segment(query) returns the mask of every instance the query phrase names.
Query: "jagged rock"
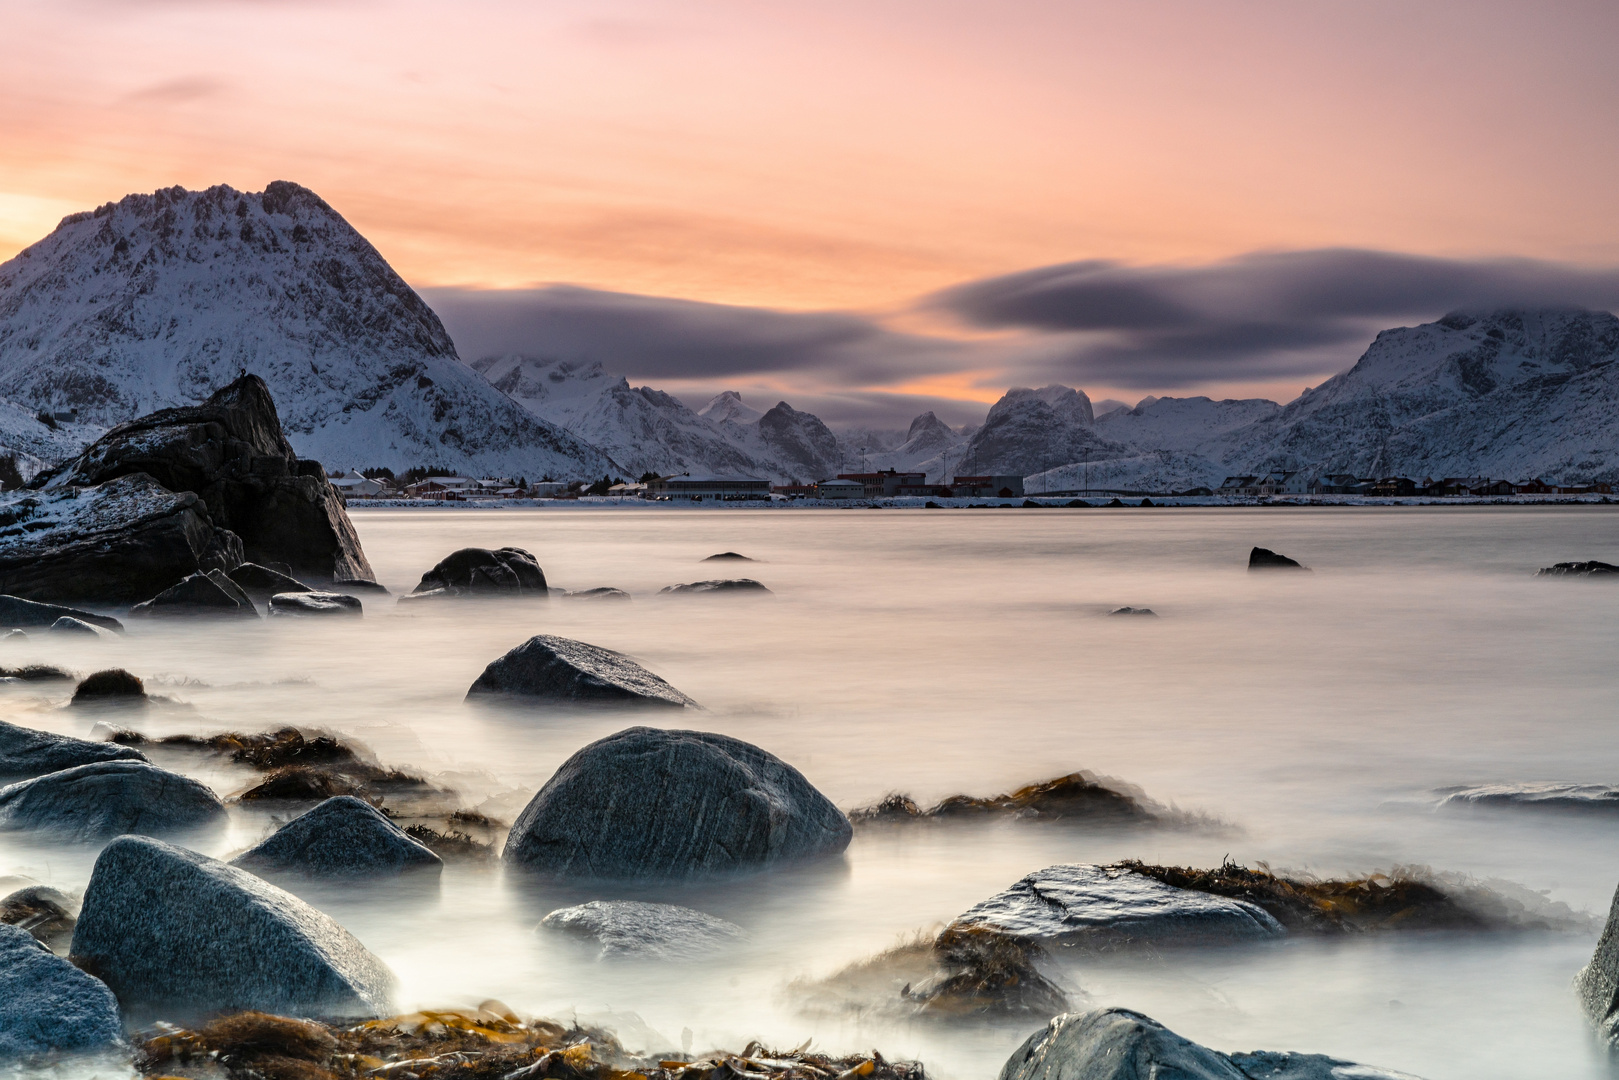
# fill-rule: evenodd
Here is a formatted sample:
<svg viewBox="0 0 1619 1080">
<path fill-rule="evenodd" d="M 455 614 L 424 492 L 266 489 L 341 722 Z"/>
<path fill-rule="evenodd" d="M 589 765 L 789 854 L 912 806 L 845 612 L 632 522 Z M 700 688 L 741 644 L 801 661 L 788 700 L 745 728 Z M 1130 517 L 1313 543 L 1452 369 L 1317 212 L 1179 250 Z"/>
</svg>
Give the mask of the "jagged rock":
<svg viewBox="0 0 1619 1080">
<path fill-rule="evenodd" d="M 313 591 L 309 586 L 274 569 L 251 562 L 245 562 L 229 571 L 229 579 L 256 603 L 265 603 L 275 594 Z"/>
<path fill-rule="evenodd" d="M 1536 576 L 1597 577 L 1619 575 L 1619 567 L 1608 563 L 1593 560 L 1589 561 L 1564 562 L 1539 570 Z"/>
<path fill-rule="evenodd" d="M 110 761 L 146 761 L 144 754 L 132 747 L 90 741 L 24 727 L 0 721 L 0 776 L 12 779 L 38 776 L 90 763 Z"/>
<path fill-rule="evenodd" d="M 33 885 L 15 891 L 0 899 L 0 924 L 12 925 L 24 930 L 48 948 L 65 952 L 79 909 L 78 901 L 61 891 L 45 885 Z"/>
<path fill-rule="evenodd" d="M 401 600 L 438 597 L 547 597 L 549 593 L 543 571 L 532 554 L 520 548 L 506 547 L 501 549 L 463 548 L 452 553 L 423 575 L 416 589 Z"/>
<path fill-rule="evenodd" d="M 1126 606 L 1111 610 L 1109 616 L 1147 616 L 1156 617 L 1156 613 L 1151 609 L 1130 607 Z"/>
<path fill-rule="evenodd" d="M 1310 569 L 1292 559 L 1265 548 L 1255 547 L 1251 551 L 1248 567 L 1249 571 L 1278 569 L 1287 570 L 1306 570 Z"/>
<path fill-rule="evenodd" d="M 211 574 L 194 573 L 149 599 L 133 606 L 130 612 L 131 616 L 164 617 L 220 616 L 258 618 L 258 613 L 251 600 L 238 588 L 224 585 Z"/>
<path fill-rule="evenodd" d="M 682 879 L 762 869 L 787 862 L 841 853 L 849 843 L 852 829 L 847 818 L 794 768 L 756 746 L 717 734 L 634 727 L 583 747 L 559 767 L 514 823 L 502 857 L 509 865 L 569 877 Z"/>
<path fill-rule="evenodd" d="M 746 936 L 742 928 L 725 920 L 684 906 L 636 901 L 594 901 L 553 911 L 542 919 L 539 929 L 564 933 L 599 942 L 601 959 L 628 957 L 667 960 L 693 959 L 719 952 Z"/>
<path fill-rule="evenodd" d="M 0 625 L 19 628 L 40 627 L 51 627 L 60 619 L 66 617 L 97 627 L 116 632 L 122 632 L 124 628 L 120 620 L 69 607 L 40 603 L 13 596 L 0 596 Z"/>
<path fill-rule="evenodd" d="M 751 562 L 756 560 L 732 551 L 727 551 L 707 557 L 701 561 L 705 562 L 714 561 L 746 561 Z"/>
<path fill-rule="evenodd" d="M 751 579 L 725 579 L 702 581 L 665 587 L 660 590 L 660 594 L 692 595 L 710 595 L 724 593 L 752 593 L 772 594 L 771 590 L 758 581 Z"/>
<path fill-rule="evenodd" d="M 1001 1070 L 998 1080 L 1277 1080 L 1414 1080 L 1418 1078 L 1320 1055 L 1265 1051 L 1225 1055 L 1184 1038 L 1144 1015 L 1121 1007 L 1058 1015 L 1015 1050 Z"/>
<path fill-rule="evenodd" d="M 628 657 L 611 650 L 555 635 L 538 635 L 489 664 L 469 690 L 468 697 L 501 696 L 563 704 L 632 706 L 695 707 L 697 703 Z"/>
<path fill-rule="evenodd" d="M 296 1016 L 386 1016 L 394 978 L 388 968 L 332 918 L 251 873 L 188 850 L 145 837 L 121 837 L 101 851 L 87 888 L 70 953 L 74 962 L 102 978 L 125 1006 L 192 1014 L 253 1009 Z"/>
<path fill-rule="evenodd" d="M 111 631 L 104 630 L 75 618 L 64 616 L 54 622 L 47 632 L 54 635 L 88 637 L 95 638 L 114 636 Z"/>
<path fill-rule="evenodd" d="M 269 613 L 273 616 L 307 617 L 320 616 L 359 616 L 363 614 L 362 604 L 358 598 L 334 592 L 308 591 L 276 594 L 269 600 Z"/>
<path fill-rule="evenodd" d="M 1125 868 L 1083 864 L 1064 864 L 1033 872 L 1004 892 L 980 902 L 958 917 L 947 931 L 963 932 L 982 926 L 1021 940 L 1101 947 L 1133 944 L 1188 945 L 1266 940 L 1286 934 L 1282 925 L 1261 907 L 1245 901 L 1172 886 Z"/>
<path fill-rule="evenodd" d="M 1610 1051 L 1619 1051 L 1619 890 L 1615 897 L 1592 959 L 1577 975 L 1575 985 L 1584 1013 Z"/>
<path fill-rule="evenodd" d="M 261 875 L 279 873 L 328 878 L 373 878 L 395 876 L 412 870 L 441 870 L 442 860 L 370 805 L 352 796 L 339 796 L 327 800 L 280 828 L 275 834 L 230 862 L 234 865 Z"/>
<path fill-rule="evenodd" d="M 92 1051 L 112 1048 L 122 1043 L 122 1023 L 116 998 L 104 983 L 57 956 L 18 926 L 0 925 L 0 1058 L 14 1058 L 66 1051 Z"/>
<path fill-rule="evenodd" d="M 146 697 L 142 680 L 123 669 L 107 669 L 93 673 L 76 686 L 71 705 L 99 704 L 111 702 L 137 700 L 144 701 Z"/>
<path fill-rule="evenodd" d="M 146 474 L 171 492 L 191 492 L 204 501 L 213 525 L 240 538 L 241 549 L 234 563 L 216 568 L 228 570 L 243 561 L 287 563 L 295 575 L 321 580 L 374 577 L 342 502 L 317 462 L 298 460 L 285 436 L 268 388 L 256 375 L 243 375 L 199 405 L 164 409 L 113 428 L 72 461 L 35 479 L 30 486 L 47 490 L 98 485 L 132 474 Z"/>
<path fill-rule="evenodd" d="M 86 843 L 128 833 L 161 834 L 199 828 L 224 819 L 226 809 L 210 789 L 199 782 L 142 761 L 114 760 L 79 765 L 0 787 L 0 831 L 36 831 Z"/>
</svg>

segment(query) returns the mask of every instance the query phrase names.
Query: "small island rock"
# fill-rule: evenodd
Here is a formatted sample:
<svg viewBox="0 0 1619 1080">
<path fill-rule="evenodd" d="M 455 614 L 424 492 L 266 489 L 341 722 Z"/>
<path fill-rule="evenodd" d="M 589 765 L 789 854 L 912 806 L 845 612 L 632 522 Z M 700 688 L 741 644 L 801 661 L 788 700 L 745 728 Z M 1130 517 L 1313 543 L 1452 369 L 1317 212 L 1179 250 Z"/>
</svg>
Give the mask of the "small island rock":
<svg viewBox="0 0 1619 1080">
<path fill-rule="evenodd" d="M 694 959 L 717 953 L 746 936 L 742 928 L 725 920 L 691 908 L 669 904 L 622 900 L 594 901 L 553 911 L 542 919 L 538 929 L 568 934 L 600 943 L 600 959 L 624 957 L 664 960 Z"/>
<path fill-rule="evenodd" d="M 99 670 L 78 683 L 71 701 L 71 705 L 83 705 L 146 700 L 144 685 L 140 678 L 122 668 Z"/>
<path fill-rule="evenodd" d="M 358 617 L 363 614 L 362 602 L 355 597 L 333 592 L 306 591 L 302 592 L 280 593 L 270 597 L 269 612 L 271 616 L 290 617 L 346 616 Z"/>
<path fill-rule="evenodd" d="M 80 739 L 0 721 L 0 777 L 11 779 L 39 776 L 90 763 L 113 761 L 146 762 L 146 756 L 133 747 Z"/>
<path fill-rule="evenodd" d="M 756 560 L 733 551 L 728 551 L 709 556 L 702 560 L 703 562 L 716 561 L 746 561 L 751 562 Z"/>
<path fill-rule="evenodd" d="M 570 591 L 564 593 L 564 598 L 596 601 L 601 600 L 607 601 L 632 600 L 631 594 L 623 590 L 610 587 L 598 587 L 586 590 Z"/>
<path fill-rule="evenodd" d="M 165 833 L 202 827 L 222 819 L 227 811 L 214 793 L 199 782 L 142 761 L 114 760 L 81 765 L 0 787 L 0 830 L 41 832 L 87 843 L 129 833 Z"/>
<path fill-rule="evenodd" d="M 1619 575 L 1619 566 L 1594 560 L 1562 562 L 1539 570 L 1535 576 L 1596 577 Z"/>
<path fill-rule="evenodd" d="M 413 870 L 442 870 L 441 858 L 409 835 L 372 806 L 353 796 L 336 796 L 318 804 L 230 863 L 258 874 L 283 873 L 326 878 L 372 878 L 394 876 Z"/>
<path fill-rule="evenodd" d="M 549 593 L 543 571 L 532 554 L 520 548 L 483 549 L 468 547 L 453 552 L 423 575 L 417 587 L 405 599 L 432 597 L 547 597 Z"/>
<path fill-rule="evenodd" d="M 501 696 L 565 704 L 630 706 L 695 707 L 697 703 L 628 657 L 611 650 L 555 635 L 537 635 L 491 663 L 469 689 L 468 697 Z"/>
<path fill-rule="evenodd" d="M 1262 570 L 1296 570 L 1306 571 L 1310 569 L 1295 560 L 1265 548 L 1255 547 L 1251 551 L 1248 567 L 1249 571 Z"/>
<path fill-rule="evenodd" d="M 86 637 L 93 638 L 114 636 L 112 632 L 70 616 L 64 616 L 59 618 L 48 628 L 47 633 L 54 635 Z"/>
<path fill-rule="evenodd" d="M 772 594 L 772 591 L 757 580 L 744 578 L 711 580 L 669 586 L 660 590 L 660 594 L 689 595 L 707 595 L 736 593 L 753 594 Z"/>
<path fill-rule="evenodd" d="M 116 619 L 69 607 L 35 602 L 14 596 L 0 595 L 0 626 L 20 628 L 50 627 L 63 617 L 69 618 L 114 632 L 123 632 L 123 625 Z"/>
<path fill-rule="evenodd" d="M 0 924 L 0 1058 L 14 1058 L 58 1052 L 94 1051 L 115 1047 L 122 1042 L 122 1023 L 116 998 L 107 985 L 54 954 L 22 928 Z"/>
<path fill-rule="evenodd" d="M 1138 608 L 1126 606 L 1111 610 L 1108 614 L 1111 616 L 1140 616 L 1157 617 L 1156 612 L 1148 608 Z"/>
</svg>

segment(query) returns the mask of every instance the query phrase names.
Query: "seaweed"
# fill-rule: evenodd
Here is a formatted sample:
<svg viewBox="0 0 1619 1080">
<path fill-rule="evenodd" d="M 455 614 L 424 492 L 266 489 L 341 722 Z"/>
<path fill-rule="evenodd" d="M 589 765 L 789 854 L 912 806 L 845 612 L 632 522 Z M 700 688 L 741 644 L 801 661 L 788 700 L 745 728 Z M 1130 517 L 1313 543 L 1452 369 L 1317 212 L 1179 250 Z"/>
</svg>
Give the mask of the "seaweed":
<svg viewBox="0 0 1619 1080">
<path fill-rule="evenodd" d="M 1179 814 L 1153 803 L 1144 793 L 1121 782 L 1099 778 L 1088 772 L 1081 771 L 1019 788 L 1013 792 L 984 798 L 961 794 L 950 796 L 925 811 L 907 794 L 893 793 L 874 806 L 856 809 L 848 815 L 856 825 L 973 818 L 995 815 L 1046 821 L 1081 821 L 1088 824 L 1117 825 L 1146 825 L 1174 820 Z"/>
</svg>

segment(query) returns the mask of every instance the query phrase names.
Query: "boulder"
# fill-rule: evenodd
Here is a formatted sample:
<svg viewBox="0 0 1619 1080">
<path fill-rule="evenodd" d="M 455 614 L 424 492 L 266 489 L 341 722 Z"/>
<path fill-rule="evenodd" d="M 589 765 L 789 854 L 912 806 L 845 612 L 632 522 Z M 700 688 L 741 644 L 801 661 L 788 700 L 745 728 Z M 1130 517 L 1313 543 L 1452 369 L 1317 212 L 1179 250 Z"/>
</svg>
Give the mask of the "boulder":
<svg viewBox="0 0 1619 1080">
<path fill-rule="evenodd" d="M 84 899 L 71 950 L 72 961 L 102 978 L 125 1006 L 168 1011 L 178 1015 L 255 1010 L 297 1016 L 387 1016 L 394 977 L 389 969 L 336 921 L 281 889 L 248 872 L 188 850 L 145 837 L 122 837 L 109 844 L 98 856 Z"/>
<path fill-rule="evenodd" d="M 160 834 L 198 828 L 222 820 L 227 811 L 211 789 L 196 781 L 142 761 L 114 760 L 79 765 L 0 787 L 0 831 L 27 831 L 51 834 L 65 839 L 90 842 L 129 833 Z"/>
<path fill-rule="evenodd" d="M 113 637 L 113 633 L 73 617 L 63 616 L 54 622 L 47 632 L 53 635 L 86 637 L 90 638 Z"/>
<path fill-rule="evenodd" d="M 1145 1015 L 1121 1007 L 1058 1015 L 1015 1050 L 1000 1072 L 998 1080 L 1268 1080 L 1419 1080 L 1407 1074 L 1387 1071 L 1321 1055 L 1264 1051 L 1230 1054 L 1218 1052 L 1181 1037 Z"/>
<path fill-rule="evenodd" d="M 1255 547 L 1251 551 L 1248 567 L 1249 571 L 1262 570 L 1299 570 L 1308 571 L 1309 568 L 1292 559 L 1265 548 Z"/>
<path fill-rule="evenodd" d="M 633 727 L 588 745 L 564 762 L 525 808 L 511 829 L 502 858 L 510 865 L 570 877 L 680 879 L 757 870 L 789 862 L 841 853 L 849 843 L 852 828 L 846 816 L 791 766 L 754 745 L 713 733 Z"/>
<path fill-rule="evenodd" d="M 276 594 L 269 600 L 269 615 L 274 616 L 301 617 L 326 616 L 362 616 L 362 605 L 358 598 L 334 592 L 308 591 Z"/>
<path fill-rule="evenodd" d="M 323 878 L 375 878 L 395 876 L 412 870 L 442 870 L 442 860 L 429 849 L 411 837 L 375 808 L 354 796 L 338 796 L 324 801 L 279 829 L 276 833 L 233 860 L 231 864 L 261 875 L 278 873 Z"/>
<path fill-rule="evenodd" d="M 70 618 L 83 623 L 115 632 L 123 632 L 122 622 L 114 618 L 95 614 L 74 608 L 36 602 L 13 596 L 0 596 L 0 626 L 23 628 L 40 627 L 50 627 L 63 618 Z"/>
<path fill-rule="evenodd" d="M 224 582 L 207 573 L 193 573 L 149 599 L 134 605 L 129 613 L 133 616 L 156 617 L 177 617 L 210 616 L 258 618 L 258 613 L 252 602 L 240 588 L 228 583 L 230 579 L 215 571 Z"/>
<path fill-rule="evenodd" d="M 565 592 L 564 596 L 568 599 L 595 600 L 632 600 L 631 594 L 623 590 L 610 587 L 599 587 L 593 589 Z"/>
<path fill-rule="evenodd" d="M 747 936 L 741 927 L 706 913 L 678 905 L 621 900 L 595 901 L 553 911 L 542 919 L 537 929 L 567 934 L 599 943 L 601 960 L 624 957 L 673 961 L 695 959 L 719 952 Z"/>
<path fill-rule="evenodd" d="M 748 557 L 732 551 L 728 551 L 709 556 L 702 560 L 703 562 L 716 561 L 758 561 Z"/>
<path fill-rule="evenodd" d="M 946 932 L 965 932 L 981 926 L 1024 941 L 1103 948 L 1128 945 L 1200 945 L 1258 941 L 1282 937 L 1286 930 L 1265 910 L 1250 902 L 1172 886 L 1124 867 L 1066 863 L 1034 872 L 1004 891 L 977 904 L 957 918 Z"/>
<path fill-rule="evenodd" d="M 72 706 L 113 702 L 144 701 L 146 697 L 142 680 L 123 669 L 106 669 L 92 674 L 77 685 L 71 702 Z"/>
<path fill-rule="evenodd" d="M 229 579 L 256 603 L 266 603 L 271 596 L 280 593 L 312 592 L 310 587 L 292 577 L 271 568 L 250 562 L 245 562 L 229 571 Z"/>
<path fill-rule="evenodd" d="M 11 628 L 0 635 L 0 640 L 16 643 L 25 642 L 29 639 L 29 635 L 23 630 L 19 628 Z"/>
<path fill-rule="evenodd" d="M 147 760 L 141 752 L 132 747 L 85 740 L 20 726 L 0 721 L 0 777 L 12 778 L 34 777 L 82 765 L 110 761 L 126 761 L 143 762 Z"/>
<path fill-rule="evenodd" d="M 1619 890 L 1615 897 L 1592 959 L 1577 975 L 1575 985 L 1583 1010 L 1604 1044 L 1612 1051 L 1619 1051 Z"/>
<path fill-rule="evenodd" d="M 1597 577 L 1619 575 L 1619 567 L 1597 560 L 1558 563 L 1538 571 L 1536 576 Z"/>
<path fill-rule="evenodd" d="M 1151 609 L 1125 606 L 1110 611 L 1109 616 L 1143 616 L 1156 617 L 1156 613 Z"/>
<path fill-rule="evenodd" d="M 267 387 L 256 375 L 244 375 L 199 405 L 165 409 L 115 427 L 75 459 L 34 479 L 29 486 L 48 492 L 103 484 L 135 474 L 144 474 L 170 493 L 191 493 L 203 502 L 212 526 L 240 538 L 235 560 L 217 567 L 228 571 L 246 559 L 262 565 L 287 564 L 293 576 L 319 581 L 374 577 L 340 497 L 317 462 L 298 459 L 286 438 Z M 158 588 L 206 566 L 197 565 L 171 574 Z M 148 587 L 137 600 L 156 591 Z"/>
<path fill-rule="evenodd" d="M 734 579 L 710 580 L 670 586 L 660 589 L 660 594 L 691 595 L 705 595 L 739 593 L 746 594 L 773 594 L 771 590 L 755 579 Z"/>
<path fill-rule="evenodd" d="M 621 653 L 554 635 L 537 635 L 490 663 L 470 688 L 467 697 L 498 696 L 557 704 L 672 707 L 696 706 L 696 702 Z"/>
<path fill-rule="evenodd" d="M 12 925 L 0 925 L 0 1060 L 61 1052 L 87 1052 L 114 1048 L 122 1042 L 122 1024 L 117 999 L 105 984 L 53 953 L 24 930 Z"/>
<path fill-rule="evenodd" d="M 499 549 L 464 548 L 451 553 L 423 575 L 418 585 L 406 599 L 430 597 L 545 597 L 549 595 L 544 574 L 533 555 L 523 549 L 507 547 Z"/>
<path fill-rule="evenodd" d="M 336 579 L 331 583 L 334 590 L 345 593 L 364 592 L 385 596 L 391 595 L 388 589 L 377 582 L 359 579 Z"/>
<path fill-rule="evenodd" d="M 54 951 L 59 948 L 65 953 L 80 905 L 74 898 L 54 888 L 38 884 L 17 890 L 0 899 L 0 923 L 19 927 Z"/>
</svg>

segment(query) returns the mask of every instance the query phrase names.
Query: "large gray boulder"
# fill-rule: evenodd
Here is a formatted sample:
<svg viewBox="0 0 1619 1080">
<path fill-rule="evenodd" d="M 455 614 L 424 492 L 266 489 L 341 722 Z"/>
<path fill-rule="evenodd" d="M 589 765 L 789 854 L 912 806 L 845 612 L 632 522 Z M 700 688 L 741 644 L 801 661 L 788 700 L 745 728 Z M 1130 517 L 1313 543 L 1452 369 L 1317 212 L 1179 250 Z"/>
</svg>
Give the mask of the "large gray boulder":
<svg viewBox="0 0 1619 1080">
<path fill-rule="evenodd" d="M 1173 886 L 1122 867 L 1087 864 L 1063 864 L 1034 872 L 1004 891 L 973 906 L 951 923 L 951 931 L 983 926 L 1023 941 L 1099 947 L 1143 943 L 1155 945 L 1228 943 L 1263 940 L 1284 936 L 1285 930 L 1275 918 L 1256 904 Z"/>
<path fill-rule="evenodd" d="M 90 763 L 113 761 L 146 762 L 146 756 L 132 747 L 90 741 L 24 727 L 0 720 L 0 777 L 11 779 L 34 777 Z"/>
<path fill-rule="evenodd" d="M 507 864 L 556 875 L 587 878 L 681 879 L 742 872 L 842 852 L 850 841 L 849 819 L 793 767 L 754 745 L 716 733 L 632 727 L 584 747 L 561 765 L 513 824 L 503 855 Z"/>
<path fill-rule="evenodd" d="M 0 626 L 18 628 L 51 627 L 61 618 L 71 618 L 87 624 L 116 632 L 123 632 L 123 627 L 119 620 L 70 607 L 41 603 L 7 595 L 0 595 Z"/>
<path fill-rule="evenodd" d="M 1576 978 L 1576 988 L 1585 1014 L 1609 1049 L 1619 1051 L 1619 891 L 1617 891 L 1607 921 L 1598 942 L 1592 959 Z"/>
<path fill-rule="evenodd" d="M 221 820 L 227 811 L 212 790 L 199 782 L 142 761 L 113 760 L 75 766 L 0 788 L 0 831 L 32 831 L 87 843 L 129 833 L 162 834 L 200 828 Z"/>
<path fill-rule="evenodd" d="M 1321 1055 L 1263 1051 L 1225 1055 L 1184 1038 L 1146 1016 L 1120 1007 L 1060 1015 L 1030 1037 L 1009 1057 L 997 1080 L 1419 1080 L 1409 1074 L 1392 1072 Z"/>
<path fill-rule="evenodd" d="M 332 918 L 247 871 L 148 837 L 122 837 L 101 851 L 86 891 L 71 950 L 72 960 L 102 978 L 125 1006 L 187 1014 L 256 1010 L 294 1016 L 380 1016 L 389 1014 L 394 977 L 387 967 Z"/>
<path fill-rule="evenodd" d="M 262 875 L 283 874 L 325 878 L 374 878 L 395 876 L 412 870 L 442 870 L 441 857 L 411 837 L 372 806 L 353 796 L 336 796 L 321 803 L 279 829 L 276 833 L 230 862 L 234 865 Z"/>
<path fill-rule="evenodd" d="M 304 591 L 288 593 L 278 593 L 269 599 L 269 614 L 274 617 L 362 616 L 364 607 L 358 598 L 340 593 L 321 591 Z"/>
<path fill-rule="evenodd" d="M 257 618 L 258 613 L 251 599 L 225 575 L 216 570 L 211 573 L 194 573 L 147 600 L 136 604 L 130 610 L 131 616 L 162 617 L 218 616 Z"/>
<path fill-rule="evenodd" d="M 122 1042 L 122 1026 L 117 1000 L 107 985 L 57 956 L 20 927 L 0 924 L 0 1059 L 32 1056 L 56 1052 L 93 1051 L 111 1048 Z"/>
<path fill-rule="evenodd" d="M 417 587 L 404 600 L 416 600 L 428 597 L 509 597 L 546 598 L 549 592 L 543 571 L 532 554 L 521 548 L 506 547 L 499 549 L 463 548 L 452 553 L 423 575 Z"/>
<path fill-rule="evenodd" d="M 495 696 L 565 704 L 633 706 L 696 707 L 697 703 L 622 653 L 555 635 L 538 635 L 489 664 L 469 690 L 468 697 Z"/>
<path fill-rule="evenodd" d="M 722 951 L 747 936 L 740 926 L 694 909 L 676 905 L 623 900 L 594 901 L 553 911 L 543 918 L 538 929 L 590 940 L 600 945 L 600 959 L 630 958 L 672 961 L 702 958 Z"/>
</svg>

